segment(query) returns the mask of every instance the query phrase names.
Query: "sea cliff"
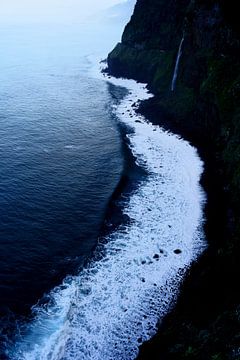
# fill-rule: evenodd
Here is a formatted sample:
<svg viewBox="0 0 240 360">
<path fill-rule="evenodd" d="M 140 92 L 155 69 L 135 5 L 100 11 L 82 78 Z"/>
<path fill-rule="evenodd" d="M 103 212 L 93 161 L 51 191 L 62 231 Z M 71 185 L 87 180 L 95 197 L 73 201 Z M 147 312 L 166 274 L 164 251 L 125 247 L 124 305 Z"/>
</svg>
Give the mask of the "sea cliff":
<svg viewBox="0 0 240 360">
<path fill-rule="evenodd" d="M 183 286 L 177 307 L 159 326 L 159 331 L 153 340 L 143 346 L 139 354 L 139 359 L 196 359 L 207 360 L 240 359 L 240 299 L 238 286 L 240 275 L 240 125 L 240 104 L 239 100 L 240 84 L 240 43 L 236 4 L 232 1 L 216 0 L 137 0 L 134 13 L 123 34 L 122 40 L 108 56 L 108 71 L 116 76 L 133 78 L 139 81 L 147 82 L 155 97 L 146 101 L 141 104 L 140 111 L 152 121 L 181 135 L 197 147 L 201 156 L 205 162 L 205 171 L 202 181 L 208 195 L 208 204 L 206 208 L 206 223 L 205 230 L 209 245 L 208 249 L 192 268 Z"/>
</svg>

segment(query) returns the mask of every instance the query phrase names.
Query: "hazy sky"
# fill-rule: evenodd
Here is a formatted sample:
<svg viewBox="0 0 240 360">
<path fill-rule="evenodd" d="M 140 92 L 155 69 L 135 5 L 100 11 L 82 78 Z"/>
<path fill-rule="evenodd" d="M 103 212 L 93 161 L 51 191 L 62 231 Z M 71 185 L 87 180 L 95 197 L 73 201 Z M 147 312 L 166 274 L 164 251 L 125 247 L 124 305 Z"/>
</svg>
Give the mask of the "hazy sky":
<svg viewBox="0 0 240 360">
<path fill-rule="evenodd" d="M 33 22 L 74 22 L 82 20 L 88 16 L 96 13 L 106 8 L 126 0 L 0 0 L 0 22 L 16 23 Z"/>
</svg>

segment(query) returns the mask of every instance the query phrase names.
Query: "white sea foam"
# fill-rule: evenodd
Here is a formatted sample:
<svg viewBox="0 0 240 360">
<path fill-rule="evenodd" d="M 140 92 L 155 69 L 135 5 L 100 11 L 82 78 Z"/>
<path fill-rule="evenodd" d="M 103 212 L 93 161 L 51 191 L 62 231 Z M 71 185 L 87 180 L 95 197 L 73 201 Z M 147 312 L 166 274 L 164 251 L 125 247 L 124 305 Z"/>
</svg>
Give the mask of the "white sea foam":
<svg viewBox="0 0 240 360">
<path fill-rule="evenodd" d="M 203 205 L 205 197 L 199 183 L 203 165 L 195 149 L 187 142 L 177 136 L 149 123 L 142 117 L 136 114 L 132 104 L 150 97 L 145 85 L 129 80 L 111 78 L 107 79 L 118 86 L 123 86 L 129 89 L 129 93 L 114 111 L 121 122 L 128 125 L 133 131 L 128 135 L 130 146 L 138 164 L 146 169 L 148 176 L 133 193 L 123 211 L 131 220 L 129 225 L 114 232 L 103 242 L 104 254 L 100 259 L 94 261 L 76 277 L 66 279 L 63 285 L 57 288 L 50 294 L 51 302 L 46 307 L 36 306 L 34 310 L 36 314 L 36 320 L 29 326 L 28 333 L 17 346 L 14 351 L 13 359 L 52 360 L 91 360 L 131 360 L 137 356 L 139 345 L 153 336 L 156 331 L 158 322 L 169 310 L 176 300 L 181 282 L 187 269 L 205 247 L 205 242 L 202 229 L 203 219 Z M 182 253 L 174 253 L 178 248 Z"/>
</svg>

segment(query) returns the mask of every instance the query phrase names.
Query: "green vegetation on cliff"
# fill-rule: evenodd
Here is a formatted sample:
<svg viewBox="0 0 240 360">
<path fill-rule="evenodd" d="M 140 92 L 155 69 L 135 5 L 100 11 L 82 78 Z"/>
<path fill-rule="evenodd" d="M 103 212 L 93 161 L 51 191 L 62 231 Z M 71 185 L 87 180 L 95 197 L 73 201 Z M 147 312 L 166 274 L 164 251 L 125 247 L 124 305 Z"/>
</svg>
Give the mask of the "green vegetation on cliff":
<svg viewBox="0 0 240 360">
<path fill-rule="evenodd" d="M 208 193 L 208 198 L 206 231 L 209 244 L 209 249 L 193 267 L 183 287 L 177 308 L 163 322 L 156 337 L 148 344 L 144 345 L 140 355 L 140 359 L 194 359 L 209 360 L 240 359 L 240 298 L 239 294 L 240 262 L 240 101 L 240 43 L 236 2 L 229 0 L 138 0 L 132 17 L 123 34 L 122 40 L 108 56 L 109 71 L 116 75 L 147 82 L 155 97 L 142 104 L 141 111 L 154 121 L 181 134 L 198 147 L 206 165 L 206 170 L 202 181 Z M 179 46 L 184 33 L 184 41 L 175 91 L 171 91 L 171 84 Z"/>
</svg>

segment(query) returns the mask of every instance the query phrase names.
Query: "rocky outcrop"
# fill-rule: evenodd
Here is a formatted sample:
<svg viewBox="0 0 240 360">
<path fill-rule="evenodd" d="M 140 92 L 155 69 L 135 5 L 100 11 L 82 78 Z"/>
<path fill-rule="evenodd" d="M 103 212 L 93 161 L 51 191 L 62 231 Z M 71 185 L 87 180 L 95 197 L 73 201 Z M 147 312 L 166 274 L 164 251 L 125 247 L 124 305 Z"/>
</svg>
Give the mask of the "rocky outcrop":
<svg viewBox="0 0 240 360">
<path fill-rule="evenodd" d="M 153 121 L 182 135 L 197 146 L 206 163 L 206 170 L 202 181 L 208 193 L 208 198 L 206 231 L 209 243 L 209 249 L 193 267 L 183 287 L 178 306 L 173 313 L 168 316 L 160 327 L 158 335 L 148 344 L 144 345 L 140 355 L 140 359 L 200 359 L 205 360 L 240 359 L 240 301 L 238 285 L 240 276 L 240 106 L 239 98 L 240 88 L 240 43 L 236 2 L 220 0 L 138 0 L 132 17 L 124 32 L 122 40 L 108 56 L 109 71 L 116 76 L 123 76 L 141 81 L 147 82 L 155 97 L 142 104 L 140 110 Z M 179 47 L 184 35 L 174 92 L 171 87 Z"/>
</svg>

